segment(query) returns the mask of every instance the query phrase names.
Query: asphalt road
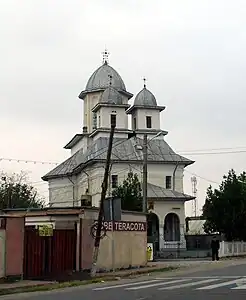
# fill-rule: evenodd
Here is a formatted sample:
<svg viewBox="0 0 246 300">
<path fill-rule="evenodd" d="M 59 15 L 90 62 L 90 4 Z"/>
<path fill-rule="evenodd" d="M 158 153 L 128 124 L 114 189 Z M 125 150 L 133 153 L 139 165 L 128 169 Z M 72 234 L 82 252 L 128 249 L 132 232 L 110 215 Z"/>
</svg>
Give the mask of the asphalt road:
<svg viewBox="0 0 246 300">
<path fill-rule="evenodd" d="M 57 300 L 91 300 L 93 299 L 102 300 L 162 300 L 166 299 L 173 300 L 208 300 L 231 300 L 233 296 L 238 300 L 245 300 L 246 294 L 246 260 L 243 260 L 235 262 L 214 262 L 207 265 L 200 270 L 195 271 L 191 270 L 176 271 L 167 273 L 162 273 L 142 276 L 138 278 L 120 280 L 115 282 L 94 284 L 89 286 L 79 287 L 49 292 L 21 295 L 12 295 L 0 297 L 0 299 L 9 299 Z"/>
</svg>

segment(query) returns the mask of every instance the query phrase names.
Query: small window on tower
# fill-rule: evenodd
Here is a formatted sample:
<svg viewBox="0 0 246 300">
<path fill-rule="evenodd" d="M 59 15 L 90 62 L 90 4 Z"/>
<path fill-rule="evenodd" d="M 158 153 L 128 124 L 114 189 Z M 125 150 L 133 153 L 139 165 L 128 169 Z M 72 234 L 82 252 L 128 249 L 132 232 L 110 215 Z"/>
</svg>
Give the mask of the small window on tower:
<svg viewBox="0 0 246 300">
<path fill-rule="evenodd" d="M 117 188 L 118 184 L 118 175 L 112 175 L 111 178 L 112 188 Z"/>
<path fill-rule="evenodd" d="M 166 176 L 166 189 L 171 189 L 172 185 L 171 187 L 171 181 L 172 177 L 170 176 Z"/>
<path fill-rule="evenodd" d="M 97 113 L 93 113 L 93 129 L 97 129 Z"/>
<path fill-rule="evenodd" d="M 136 123 L 136 117 L 134 117 L 133 120 L 133 130 L 136 130 L 136 126 L 137 128 Z"/>
<path fill-rule="evenodd" d="M 111 114 L 111 126 L 114 125 L 116 126 L 116 115 L 115 114 Z"/>
<path fill-rule="evenodd" d="M 151 116 L 146 116 L 146 127 L 148 128 L 152 128 L 152 120 Z"/>
</svg>

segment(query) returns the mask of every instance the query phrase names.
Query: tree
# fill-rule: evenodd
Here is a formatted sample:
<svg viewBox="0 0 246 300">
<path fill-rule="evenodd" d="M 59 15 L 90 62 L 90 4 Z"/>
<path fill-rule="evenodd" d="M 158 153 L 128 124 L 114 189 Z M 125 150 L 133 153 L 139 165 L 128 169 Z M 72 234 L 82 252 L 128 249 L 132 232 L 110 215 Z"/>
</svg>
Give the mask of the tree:
<svg viewBox="0 0 246 300">
<path fill-rule="evenodd" d="M 206 221 L 204 225 L 204 229 L 206 233 L 218 232 L 225 235 L 226 239 L 230 241 L 235 240 L 246 240 L 246 173 L 244 172 L 239 175 L 237 175 L 233 169 L 228 172 L 228 175 L 223 175 L 223 180 L 218 189 L 213 190 L 211 186 L 207 189 L 207 194 L 205 204 L 203 207 L 203 216 L 205 217 Z"/>
<path fill-rule="evenodd" d="M 142 196 L 141 191 L 142 191 L 141 187 L 141 183 L 139 181 L 137 174 L 133 174 L 133 172 L 129 172 L 127 177 L 123 182 L 123 183 L 113 190 L 112 194 L 114 197 L 118 197 L 121 198 L 121 202 L 122 210 L 135 211 L 142 211 Z"/>
<path fill-rule="evenodd" d="M 36 189 L 31 185 L 27 183 L 27 175 L 24 171 L 19 174 L 14 174 L 16 173 L 10 175 L 6 173 L 0 173 L 0 209 L 13 208 L 41 208 L 44 204 L 44 200 L 38 196 Z"/>
</svg>

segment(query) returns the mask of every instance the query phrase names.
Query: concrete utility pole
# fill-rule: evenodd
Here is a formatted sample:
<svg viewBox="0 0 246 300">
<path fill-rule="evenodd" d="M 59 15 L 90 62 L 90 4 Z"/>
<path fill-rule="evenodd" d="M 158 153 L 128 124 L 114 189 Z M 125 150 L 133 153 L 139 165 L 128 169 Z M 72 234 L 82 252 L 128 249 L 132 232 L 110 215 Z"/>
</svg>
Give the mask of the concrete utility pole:
<svg viewBox="0 0 246 300">
<path fill-rule="evenodd" d="M 147 213 L 147 157 L 148 153 L 147 152 L 148 148 L 147 141 L 147 134 L 144 134 L 143 141 L 143 198 L 142 209 L 144 213 Z"/>
<path fill-rule="evenodd" d="M 91 276 L 94 277 L 96 273 L 97 267 L 97 262 L 99 251 L 100 242 L 101 236 L 101 232 L 103 221 L 103 203 L 106 197 L 107 190 L 108 186 L 108 180 L 110 168 L 111 154 L 112 150 L 113 138 L 116 124 L 112 124 L 110 133 L 109 142 L 107 153 L 106 163 L 105 167 L 104 178 L 102 185 L 101 199 L 99 209 L 97 225 L 96 232 L 96 236 L 94 246 L 92 261 Z"/>
</svg>

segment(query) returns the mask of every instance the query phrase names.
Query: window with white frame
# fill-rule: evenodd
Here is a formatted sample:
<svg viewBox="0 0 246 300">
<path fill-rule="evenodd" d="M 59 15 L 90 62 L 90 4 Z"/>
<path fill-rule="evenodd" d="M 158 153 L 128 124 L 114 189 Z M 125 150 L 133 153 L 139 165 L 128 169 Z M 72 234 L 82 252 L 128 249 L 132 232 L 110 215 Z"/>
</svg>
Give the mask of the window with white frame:
<svg viewBox="0 0 246 300">
<path fill-rule="evenodd" d="M 151 127 L 152 129 L 152 120 L 151 116 L 146 116 L 146 127 L 150 129 Z"/>
<path fill-rule="evenodd" d="M 171 189 L 172 187 L 172 177 L 170 176 L 166 176 L 166 189 Z"/>
<path fill-rule="evenodd" d="M 111 184 L 112 188 L 117 188 L 118 184 L 118 175 L 112 175 L 111 178 Z"/>
</svg>

